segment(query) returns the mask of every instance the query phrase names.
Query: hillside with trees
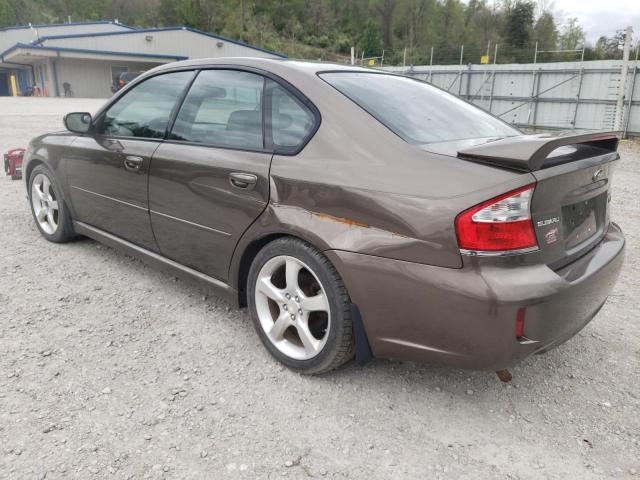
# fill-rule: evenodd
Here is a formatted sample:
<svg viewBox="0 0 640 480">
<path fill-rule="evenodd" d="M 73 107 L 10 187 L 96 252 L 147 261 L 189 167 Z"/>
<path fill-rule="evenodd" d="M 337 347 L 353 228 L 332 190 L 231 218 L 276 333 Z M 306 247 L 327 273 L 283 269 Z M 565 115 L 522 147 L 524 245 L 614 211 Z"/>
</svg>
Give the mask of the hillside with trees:
<svg viewBox="0 0 640 480">
<path fill-rule="evenodd" d="M 0 27 L 31 23 L 47 23 L 104 19 L 116 19 L 131 26 L 144 27 L 184 25 L 245 41 L 264 48 L 280 51 L 297 58 L 347 61 L 352 45 L 356 47 L 358 57 L 384 57 L 384 64 L 429 64 L 433 49 L 433 63 L 459 63 L 462 55 L 462 63 L 479 63 L 481 55 L 488 53 L 492 63 L 496 44 L 499 44 L 498 63 L 532 61 L 535 42 L 540 50 L 573 50 L 583 48 L 584 32 L 575 17 L 560 21 L 544 4 L 521 0 L 488 1 L 484 0 L 335 0 L 9 0 L 0 0 Z M 603 37 L 585 50 L 585 59 L 620 58 L 620 35 L 610 38 Z M 543 53 L 537 56 L 539 62 L 579 59 L 579 53 Z"/>
</svg>

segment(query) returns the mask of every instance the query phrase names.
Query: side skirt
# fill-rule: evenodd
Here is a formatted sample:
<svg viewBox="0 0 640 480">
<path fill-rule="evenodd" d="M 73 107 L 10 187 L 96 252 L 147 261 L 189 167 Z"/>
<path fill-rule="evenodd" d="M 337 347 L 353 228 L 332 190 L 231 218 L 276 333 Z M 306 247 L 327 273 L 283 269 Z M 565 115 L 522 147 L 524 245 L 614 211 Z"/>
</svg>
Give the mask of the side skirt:
<svg viewBox="0 0 640 480">
<path fill-rule="evenodd" d="M 159 254 L 143 248 L 125 240 L 82 222 L 77 221 L 73 221 L 74 229 L 76 233 L 86 236 L 115 249 L 130 255 L 148 264 L 153 267 L 172 275 L 187 280 L 196 281 L 211 291 L 217 296 L 219 296 L 230 302 L 233 306 L 238 307 L 238 294 L 236 290 L 227 284 L 221 281 L 178 263 Z"/>
</svg>

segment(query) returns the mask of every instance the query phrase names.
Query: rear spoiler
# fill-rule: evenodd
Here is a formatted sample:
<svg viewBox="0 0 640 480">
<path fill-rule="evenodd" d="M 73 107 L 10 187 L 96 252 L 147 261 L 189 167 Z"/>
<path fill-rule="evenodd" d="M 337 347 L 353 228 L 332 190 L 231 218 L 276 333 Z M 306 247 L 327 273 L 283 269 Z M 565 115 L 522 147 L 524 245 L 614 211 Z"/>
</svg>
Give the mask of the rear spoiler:
<svg viewBox="0 0 640 480">
<path fill-rule="evenodd" d="M 548 134 L 524 135 L 505 138 L 458 151 L 458 157 L 462 159 L 525 171 L 535 171 L 542 168 L 548 156 L 559 147 L 571 145 L 586 145 L 603 149 L 614 153 L 617 149 L 620 137 L 619 132 L 595 132 L 597 133 L 556 135 Z"/>
</svg>

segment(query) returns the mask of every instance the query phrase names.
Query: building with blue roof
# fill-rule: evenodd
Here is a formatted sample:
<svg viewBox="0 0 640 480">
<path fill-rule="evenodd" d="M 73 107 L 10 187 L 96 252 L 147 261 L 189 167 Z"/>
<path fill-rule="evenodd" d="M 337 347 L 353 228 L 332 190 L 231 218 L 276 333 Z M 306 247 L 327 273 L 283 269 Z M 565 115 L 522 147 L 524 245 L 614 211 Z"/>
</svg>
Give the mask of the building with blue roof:
<svg viewBox="0 0 640 480">
<path fill-rule="evenodd" d="M 122 73 L 145 71 L 158 65 L 186 59 L 230 57 L 246 57 L 279 58 L 285 55 L 231 39 L 186 27 L 138 29 L 127 26 L 115 21 L 92 22 L 44 25 L 32 25 L 0 29 L 0 95 L 27 94 L 36 86 L 39 93 L 54 96 L 72 95 L 78 97 L 103 98 L 111 95 L 113 87 Z"/>
</svg>

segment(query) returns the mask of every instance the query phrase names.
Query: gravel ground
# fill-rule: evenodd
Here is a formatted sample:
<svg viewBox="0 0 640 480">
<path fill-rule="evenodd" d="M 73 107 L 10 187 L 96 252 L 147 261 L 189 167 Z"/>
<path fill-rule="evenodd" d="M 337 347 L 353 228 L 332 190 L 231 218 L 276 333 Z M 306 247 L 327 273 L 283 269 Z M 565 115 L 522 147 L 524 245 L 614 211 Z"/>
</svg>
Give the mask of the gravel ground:
<svg viewBox="0 0 640 480">
<path fill-rule="evenodd" d="M 28 210 L 23 183 L 0 178 L 0 416 L 0 478 L 44 478 L 353 478 L 550 479 L 640 478 L 640 337 L 638 333 L 638 299 L 640 292 L 640 144 L 624 143 L 614 184 L 613 216 L 628 234 L 627 259 L 622 276 L 611 297 L 596 319 L 571 341 L 545 355 L 530 358 L 512 370 L 514 381 L 504 385 L 493 374 L 377 360 L 361 368 L 352 364 L 322 377 L 302 377 L 274 363 L 254 334 L 247 310 L 237 310 L 193 285 L 158 272 L 129 257 L 87 239 L 64 245 L 52 245 L 39 236 Z M 0 151 L 25 144 L 35 134 L 60 128 L 62 112 L 98 108 L 100 100 L 14 99 L 0 99 Z"/>
</svg>

